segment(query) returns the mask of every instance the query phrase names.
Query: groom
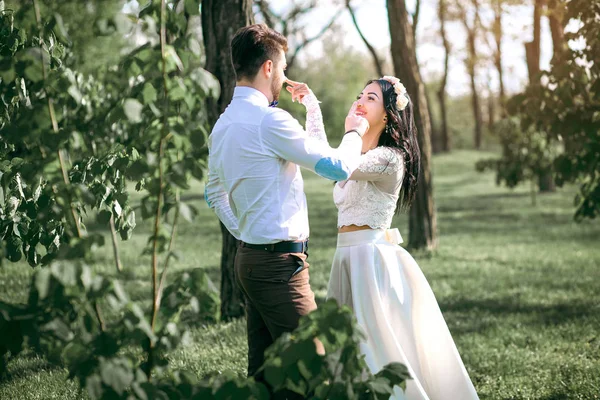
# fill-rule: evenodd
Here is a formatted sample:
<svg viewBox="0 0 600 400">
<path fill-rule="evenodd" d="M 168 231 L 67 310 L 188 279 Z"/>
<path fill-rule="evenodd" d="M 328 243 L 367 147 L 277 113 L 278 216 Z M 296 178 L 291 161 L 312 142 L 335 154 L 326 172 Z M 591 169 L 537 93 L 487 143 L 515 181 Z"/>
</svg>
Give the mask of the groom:
<svg viewBox="0 0 600 400">
<path fill-rule="evenodd" d="M 349 116 L 346 122 L 347 131 L 338 149 L 333 149 L 325 142 L 309 138 L 301 125 L 286 111 L 273 107 L 278 99 L 284 80 L 291 85 L 292 98 L 300 98 L 309 91 L 306 86 L 285 79 L 287 41 L 284 36 L 262 24 L 256 24 L 239 29 L 231 41 L 231 56 L 236 76 L 236 85 L 232 101 L 213 127 L 209 140 L 208 181 L 205 188 L 206 201 L 227 228 L 240 242 L 235 261 L 236 280 L 246 300 L 248 347 L 248 376 L 255 376 L 264 361 L 264 351 L 279 335 L 296 329 L 300 317 L 316 309 L 314 294 L 310 288 L 307 258 L 307 248 L 309 233 L 307 207 L 300 167 L 309 169 L 330 180 L 346 180 L 357 165 L 362 145 L 362 136 L 369 127 L 366 119 L 356 116 Z"/>
</svg>

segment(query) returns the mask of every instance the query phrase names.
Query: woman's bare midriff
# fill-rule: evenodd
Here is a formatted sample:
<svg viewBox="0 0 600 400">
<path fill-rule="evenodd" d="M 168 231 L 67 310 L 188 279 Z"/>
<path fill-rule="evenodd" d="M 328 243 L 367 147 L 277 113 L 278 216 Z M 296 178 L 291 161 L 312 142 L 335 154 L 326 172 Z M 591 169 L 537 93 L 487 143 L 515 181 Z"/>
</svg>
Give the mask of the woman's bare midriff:
<svg viewBox="0 0 600 400">
<path fill-rule="evenodd" d="M 366 225 L 359 226 L 355 225 L 349 225 L 347 226 L 342 226 L 342 227 L 338 229 L 338 233 L 354 232 L 355 231 L 365 230 L 372 229 L 370 226 Z"/>
</svg>

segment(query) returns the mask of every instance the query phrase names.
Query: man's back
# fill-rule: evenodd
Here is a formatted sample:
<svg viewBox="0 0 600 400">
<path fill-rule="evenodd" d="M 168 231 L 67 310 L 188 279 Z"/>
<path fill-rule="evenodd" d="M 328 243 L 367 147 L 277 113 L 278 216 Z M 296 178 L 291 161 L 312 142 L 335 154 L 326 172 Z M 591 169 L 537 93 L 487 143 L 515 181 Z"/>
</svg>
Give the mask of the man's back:
<svg viewBox="0 0 600 400">
<path fill-rule="evenodd" d="M 279 113 L 286 114 L 286 120 L 291 119 L 285 111 L 269 107 L 267 98 L 257 90 L 246 87 L 238 87 L 231 102 L 214 127 L 209 139 L 209 159 L 210 169 L 216 173 L 223 187 L 228 194 L 231 209 L 238 221 L 241 240 L 247 243 L 273 243 L 286 240 L 305 240 L 308 236 L 308 223 L 302 177 L 298 165 L 283 159 L 277 153 L 276 146 L 270 146 L 274 140 L 281 140 L 280 135 L 271 129 L 277 122 Z"/>
</svg>

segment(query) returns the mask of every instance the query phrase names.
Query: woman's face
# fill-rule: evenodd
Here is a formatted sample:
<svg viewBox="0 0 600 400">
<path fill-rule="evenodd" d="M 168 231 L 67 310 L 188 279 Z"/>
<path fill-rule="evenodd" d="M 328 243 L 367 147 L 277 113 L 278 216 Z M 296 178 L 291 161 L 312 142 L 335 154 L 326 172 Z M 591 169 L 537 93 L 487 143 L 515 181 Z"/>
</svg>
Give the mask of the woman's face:
<svg viewBox="0 0 600 400">
<path fill-rule="evenodd" d="M 384 129 L 387 119 L 387 115 L 384 106 L 383 94 L 379 84 L 376 82 L 372 82 L 364 88 L 357 98 L 357 102 L 356 115 L 360 115 L 368 120 L 370 126 L 369 131 L 371 133 L 375 132 L 379 134 Z"/>
</svg>

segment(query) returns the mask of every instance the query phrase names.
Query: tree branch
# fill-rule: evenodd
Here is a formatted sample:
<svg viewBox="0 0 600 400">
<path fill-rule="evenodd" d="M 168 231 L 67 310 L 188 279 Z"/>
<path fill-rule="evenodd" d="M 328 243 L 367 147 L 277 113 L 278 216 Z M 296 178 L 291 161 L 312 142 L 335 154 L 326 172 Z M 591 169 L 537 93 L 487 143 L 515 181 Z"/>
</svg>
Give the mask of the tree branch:
<svg viewBox="0 0 600 400">
<path fill-rule="evenodd" d="M 350 0 L 346 0 L 346 7 L 348 10 L 352 19 L 354 25 L 361 38 L 367 47 L 373 58 L 377 72 L 380 77 L 384 76 L 383 70 L 382 63 L 376 51 L 372 45 L 368 41 L 362 32 L 359 26 L 353 9 L 350 4 Z"/>
<path fill-rule="evenodd" d="M 295 48 L 294 52 L 291 57 L 288 61 L 287 65 L 288 69 L 294 64 L 299 53 L 302 49 L 312 42 L 322 37 L 333 25 L 337 19 L 343 11 L 343 9 L 339 9 L 326 26 L 323 27 L 317 34 L 310 38 L 306 39 Z"/>
<path fill-rule="evenodd" d="M 416 0 L 415 11 L 412 15 L 413 27 L 413 38 L 416 45 L 416 40 L 417 30 L 419 19 L 421 8 L 421 2 L 420 0 Z"/>
<path fill-rule="evenodd" d="M 257 0 L 257 4 L 266 24 L 271 28 L 275 28 L 275 20 L 281 23 L 281 17 L 273 13 L 267 0 Z"/>
</svg>

